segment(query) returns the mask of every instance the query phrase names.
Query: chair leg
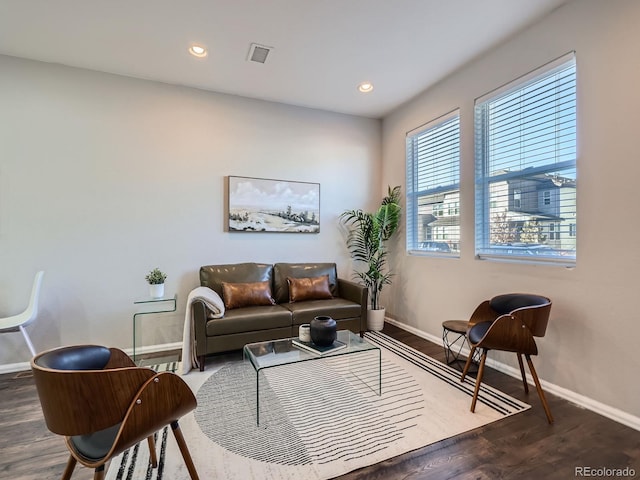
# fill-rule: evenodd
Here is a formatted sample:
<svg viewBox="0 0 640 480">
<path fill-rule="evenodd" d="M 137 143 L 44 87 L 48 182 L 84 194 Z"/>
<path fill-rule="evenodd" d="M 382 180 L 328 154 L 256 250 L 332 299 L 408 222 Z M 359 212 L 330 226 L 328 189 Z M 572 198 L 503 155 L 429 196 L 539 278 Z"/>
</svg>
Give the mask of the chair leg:
<svg viewBox="0 0 640 480">
<path fill-rule="evenodd" d="M 105 466 L 103 463 L 102 465 L 96 468 L 94 472 L 94 480 L 104 480 L 105 472 Z"/>
<path fill-rule="evenodd" d="M 525 356 L 535 384 L 549 424 L 553 424 L 554 420 L 551 413 L 546 399 L 530 356 L 531 355 L 526 354 Z"/>
<path fill-rule="evenodd" d="M 19 329 L 23 336 L 32 355 L 32 356 L 36 356 L 36 352 L 32 342 L 31 342 L 30 338 L 27 333 L 26 330 L 23 325 L 19 325 Z"/>
<path fill-rule="evenodd" d="M 199 369 L 200 372 L 202 372 L 205 370 L 205 366 L 206 356 L 204 355 L 202 355 L 198 357 Z M 183 361 L 185 361 L 184 359 Z"/>
<path fill-rule="evenodd" d="M 158 464 L 156 449 L 156 447 L 153 434 L 147 438 L 148 442 L 149 449 L 150 455 L 150 462 L 153 468 L 157 468 Z"/>
<path fill-rule="evenodd" d="M 171 422 L 171 427 L 174 435 L 177 442 L 185 463 L 189 472 L 191 480 L 199 480 L 199 477 L 189 451 L 185 440 L 177 421 Z"/>
<path fill-rule="evenodd" d="M 76 465 L 77 461 L 72 455 L 70 455 L 65 469 L 61 478 L 61 480 L 70 480 L 73 472 Z"/>
<path fill-rule="evenodd" d="M 471 412 L 475 412 L 475 408 L 479 391 L 480 386 L 482 379 L 486 359 L 487 355 L 487 349 L 484 349 L 482 355 L 476 379 L 476 383 L 474 393 L 470 410 Z"/>
<path fill-rule="evenodd" d="M 522 358 L 522 354 L 518 353 L 517 354 L 518 360 L 521 374 L 523 382 L 524 388 L 525 393 L 529 394 L 528 384 L 526 380 L 526 376 L 525 372 Z"/>
<path fill-rule="evenodd" d="M 464 382 L 466 376 L 470 368 L 476 348 L 475 346 L 472 346 L 470 351 L 464 368 L 462 374 L 461 378 L 461 382 Z"/>
</svg>

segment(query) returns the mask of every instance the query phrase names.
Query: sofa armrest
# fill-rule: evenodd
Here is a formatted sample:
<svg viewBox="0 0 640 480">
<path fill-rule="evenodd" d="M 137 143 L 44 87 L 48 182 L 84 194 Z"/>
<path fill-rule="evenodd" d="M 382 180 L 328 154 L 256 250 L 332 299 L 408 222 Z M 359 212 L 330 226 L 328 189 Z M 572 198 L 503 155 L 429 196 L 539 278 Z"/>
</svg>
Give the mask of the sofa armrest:
<svg viewBox="0 0 640 480">
<path fill-rule="evenodd" d="M 368 297 L 368 288 L 354 282 L 338 278 L 338 289 L 340 297 L 346 300 L 352 301 L 361 305 L 360 330 L 361 336 L 365 330 L 366 332 L 367 319 Z"/>
<path fill-rule="evenodd" d="M 196 301 L 191 305 L 194 324 L 196 347 L 196 355 L 199 356 L 206 355 L 207 346 L 206 345 L 206 328 L 208 309 L 202 301 Z"/>
<path fill-rule="evenodd" d="M 367 288 L 357 283 L 339 278 L 338 280 L 338 287 L 339 297 L 348 300 L 364 305 L 365 309 L 367 308 L 367 299 L 368 293 Z"/>
</svg>

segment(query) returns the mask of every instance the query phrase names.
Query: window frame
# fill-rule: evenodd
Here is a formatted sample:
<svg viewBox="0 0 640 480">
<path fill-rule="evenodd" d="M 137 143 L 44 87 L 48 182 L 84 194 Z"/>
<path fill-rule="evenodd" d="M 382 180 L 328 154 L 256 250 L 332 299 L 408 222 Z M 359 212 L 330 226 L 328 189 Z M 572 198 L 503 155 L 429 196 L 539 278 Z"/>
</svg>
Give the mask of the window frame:
<svg viewBox="0 0 640 480">
<path fill-rule="evenodd" d="M 461 228 L 460 215 L 460 172 L 461 168 L 460 153 L 460 137 L 461 133 L 460 120 L 460 109 L 457 108 L 406 133 L 406 223 L 407 227 L 406 242 L 406 250 L 409 255 L 430 256 L 454 258 L 459 258 L 460 232 Z M 418 189 L 419 168 L 419 162 L 414 152 L 415 142 L 419 141 L 419 137 L 446 126 L 452 122 L 455 122 L 453 135 L 450 140 L 456 143 L 453 152 L 458 155 L 454 163 L 447 161 L 446 166 L 455 168 L 455 181 L 430 188 Z M 432 236 L 419 241 L 419 200 L 430 195 L 445 195 L 453 192 L 457 197 L 448 201 L 444 198 L 432 204 L 438 206 L 438 214 L 446 218 L 450 209 L 455 205 L 453 217 L 457 217 L 458 225 L 452 225 L 458 233 L 450 238 L 440 238 L 448 235 L 443 232 L 447 229 L 442 226 L 432 226 Z M 420 247 L 424 244 L 443 243 L 447 243 L 447 248 L 453 247 L 453 251 L 444 251 L 438 247 Z"/>
<path fill-rule="evenodd" d="M 476 99 L 474 107 L 475 127 L 475 182 L 476 188 L 475 199 L 475 252 L 478 259 L 496 260 L 523 263 L 546 263 L 567 266 L 576 266 L 576 233 L 577 207 L 576 183 L 577 178 L 573 177 L 573 204 L 567 204 L 573 209 L 572 216 L 566 219 L 567 232 L 571 231 L 574 235 L 568 234 L 568 238 L 573 238 L 573 255 L 569 249 L 549 250 L 540 249 L 536 255 L 527 254 L 536 244 L 500 243 L 492 243 L 496 224 L 491 215 L 492 206 L 497 204 L 499 184 L 504 180 L 508 189 L 512 189 L 512 182 L 524 182 L 531 179 L 536 175 L 547 176 L 556 171 L 569 171 L 568 175 L 577 174 L 577 131 L 578 127 L 577 108 L 577 68 L 575 52 L 571 52 L 503 86 Z M 497 161 L 498 153 L 489 151 L 490 135 L 490 128 L 501 126 L 491 122 L 489 111 L 490 105 L 497 105 L 502 100 L 508 100 L 508 96 L 517 92 L 525 92 L 528 87 L 572 66 L 574 70 L 572 78 L 570 107 L 575 108 L 567 131 L 573 132 L 571 147 L 572 158 L 568 160 L 552 156 L 545 162 L 540 162 L 533 167 L 521 167 L 512 171 L 508 168 L 502 167 L 490 172 L 492 162 Z M 542 190 L 539 207 L 552 207 L 554 192 Z M 516 205 L 515 192 L 520 193 L 520 204 L 523 208 L 523 193 L 521 189 L 513 187 L 513 198 L 505 197 L 512 202 L 505 213 Z M 517 233 L 505 235 L 510 238 L 517 238 L 528 224 L 537 226 L 537 220 L 522 220 L 523 225 Z M 550 248 L 560 235 L 561 228 L 560 223 L 554 223 L 554 238 Z M 556 192 L 558 209 L 564 209 L 566 204 L 560 197 L 563 193 Z M 513 219 L 503 220 L 508 232 L 516 223 Z M 525 133 L 518 132 L 519 136 L 513 135 L 521 142 L 527 138 Z M 528 107 L 524 112 L 535 118 L 534 108 Z M 548 238 L 536 243 L 543 247 L 552 239 Z M 556 130 L 554 140 L 558 140 L 560 134 Z M 557 102 L 558 93 L 554 92 L 554 98 Z M 516 126 L 518 121 L 524 120 L 512 120 Z M 527 175 L 522 174 L 527 169 Z M 498 223 L 498 228 L 504 226 Z M 553 103 L 548 101 L 545 105 Z"/>
<path fill-rule="evenodd" d="M 513 208 L 516 209 L 521 209 L 522 207 L 522 190 L 520 189 L 514 189 L 513 192 Z"/>
</svg>

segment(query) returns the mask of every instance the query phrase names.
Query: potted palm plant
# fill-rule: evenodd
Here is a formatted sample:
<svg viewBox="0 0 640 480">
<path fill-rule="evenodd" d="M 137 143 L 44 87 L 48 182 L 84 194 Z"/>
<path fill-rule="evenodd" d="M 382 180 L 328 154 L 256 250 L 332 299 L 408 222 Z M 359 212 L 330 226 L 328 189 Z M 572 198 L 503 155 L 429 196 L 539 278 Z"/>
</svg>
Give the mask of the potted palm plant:
<svg viewBox="0 0 640 480">
<path fill-rule="evenodd" d="M 153 268 L 145 277 L 150 287 L 150 296 L 153 298 L 160 298 L 164 296 L 164 282 L 167 277 L 168 276 L 157 268 Z"/>
<path fill-rule="evenodd" d="M 387 250 L 386 243 L 398 229 L 401 216 L 400 196 L 402 187 L 397 186 L 392 189 L 389 185 L 388 195 L 384 197 L 378 210 L 374 212 L 365 212 L 360 209 L 342 212 L 341 220 L 348 230 L 346 243 L 352 259 L 365 267 L 360 270 L 356 270 L 354 274 L 369 290 L 370 306 L 367 323 L 370 330 L 381 330 L 384 324 L 385 308 L 380 306 L 380 294 L 384 285 L 390 285 L 392 274 L 387 267 Z"/>
</svg>

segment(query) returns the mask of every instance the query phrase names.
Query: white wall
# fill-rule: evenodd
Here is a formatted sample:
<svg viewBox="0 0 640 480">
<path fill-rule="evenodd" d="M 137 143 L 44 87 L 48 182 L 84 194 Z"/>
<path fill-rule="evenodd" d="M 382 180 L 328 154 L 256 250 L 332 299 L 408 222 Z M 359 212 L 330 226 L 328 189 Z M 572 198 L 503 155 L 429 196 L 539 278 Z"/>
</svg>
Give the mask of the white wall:
<svg viewBox="0 0 640 480">
<path fill-rule="evenodd" d="M 41 317 L 28 329 L 38 350 L 65 344 L 91 342 L 128 348 L 132 344 L 133 299 L 147 295 L 144 275 L 156 265 L 168 273 L 166 291 L 179 293 L 178 311 L 174 314 L 154 317 L 146 329 L 161 332 L 152 343 L 180 341 L 186 296 L 197 284 L 200 265 L 246 261 L 337 261 L 341 276 L 350 276 L 351 270 L 337 216 L 347 208 L 367 207 L 377 200 L 381 168 L 381 125 L 379 121 L 294 107 L 59 66 L 0 56 L 0 315 L 15 314 L 25 307 L 35 271 L 45 269 Z M 224 177 L 228 175 L 249 176 L 321 183 L 321 232 L 317 234 L 245 234 L 223 232 Z M 0 366 L 27 361 L 30 355 L 19 333 L 0 335 Z"/>
<path fill-rule="evenodd" d="M 569 4 L 476 61 L 466 66 L 390 115 L 383 121 L 383 184 L 404 184 L 405 133 L 457 107 L 461 108 L 462 216 L 462 253 L 460 259 L 442 259 L 407 256 L 404 252 L 404 237 L 400 238 L 393 261 L 397 276 L 387 298 L 388 313 L 398 320 L 426 333 L 441 336 L 441 321 L 448 319 L 467 319 L 479 302 L 496 294 L 515 291 L 534 292 L 548 295 L 554 301 L 547 336 L 538 341 L 540 355 L 534 360 L 540 376 L 548 382 L 636 416 L 640 415 L 637 344 L 640 333 L 640 316 L 636 304 L 639 293 L 637 274 L 640 264 L 640 251 L 637 247 L 640 225 L 635 219 L 640 161 L 638 142 L 640 110 L 638 46 L 640 42 L 640 2 L 633 0 L 579 0 Z M 474 99 L 572 50 L 576 50 L 578 91 L 578 231 L 577 266 L 571 269 L 551 266 L 518 265 L 476 260 L 474 256 L 474 200 L 473 115 Z M 493 352 L 490 356 L 517 366 L 515 356 Z"/>
</svg>

